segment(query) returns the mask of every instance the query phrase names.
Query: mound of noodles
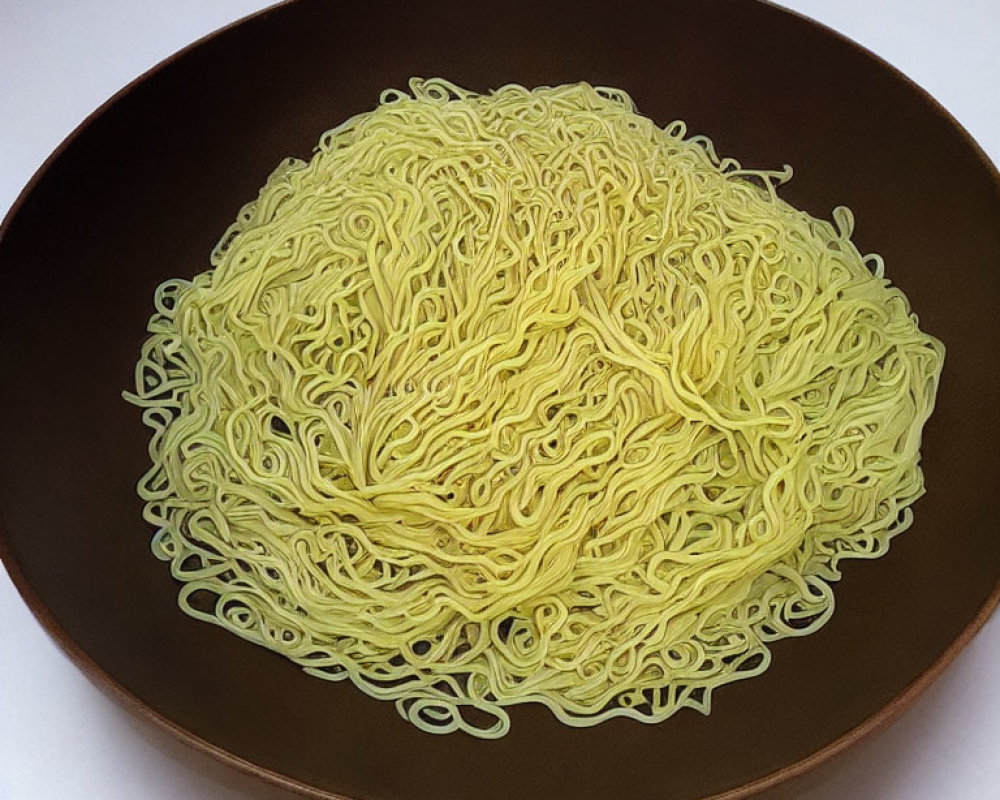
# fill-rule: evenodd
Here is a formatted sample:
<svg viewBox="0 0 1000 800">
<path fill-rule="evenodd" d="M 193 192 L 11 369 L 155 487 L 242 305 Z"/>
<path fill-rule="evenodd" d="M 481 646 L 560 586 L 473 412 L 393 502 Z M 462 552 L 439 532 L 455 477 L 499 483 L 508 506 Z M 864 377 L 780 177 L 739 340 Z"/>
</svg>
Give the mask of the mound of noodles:
<svg viewBox="0 0 1000 800">
<path fill-rule="evenodd" d="M 685 706 L 708 712 L 713 688 L 763 672 L 769 661 L 768 641 L 813 632 L 829 618 L 841 559 L 878 557 L 912 518 L 908 508 L 924 489 L 918 462 L 921 428 L 932 409 L 944 348 L 919 328 L 903 294 L 886 280 L 878 256 L 862 256 L 850 240 L 851 214 L 838 208 L 832 225 L 793 208 L 775 195 L 789 172 L 746 171 L 676 122 L 663 129 L 638 114 L 625 93 L 582 84 L 530 90 L 513 84 L 482 96 L 439 80 L 413 80 L 408 93 L 385 91 L 377 108 L 324 133 L 311 161 L 284 161 L 220 241 L 206 273 L 160 285 L 130 400 L 145 408 L 153 466 L 139 484 L 157 555 L 171 564 L 185 611 L 285 655 L 316 676 L 349 680 L 426 730 L 496 737 L 508 731 L 510 704 L 542 702 L 567 725 L 590 725 L 617 715 L 657 722 Z"/>
</svg>

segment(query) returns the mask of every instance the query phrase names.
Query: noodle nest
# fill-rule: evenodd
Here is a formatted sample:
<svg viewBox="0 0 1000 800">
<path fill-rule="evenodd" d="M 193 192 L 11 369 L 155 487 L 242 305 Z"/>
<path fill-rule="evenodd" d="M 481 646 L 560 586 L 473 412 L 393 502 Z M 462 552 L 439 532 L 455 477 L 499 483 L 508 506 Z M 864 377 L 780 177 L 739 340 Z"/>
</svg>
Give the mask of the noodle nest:
<svg viewBox="0 0 1000 800">
<path fill-rule="evenodd" d="M 715 687 L 765 671 L 770 641 L 815 632 L 829 618 L 841 559 L 878 557 L 911 520 L 910 506 L 924 491 L 918 449 L 943 362 L 942 344 L 919 330 L 906 298 L 883 277 L 882 262 L 851 244 L 851 213 L 839 207 L 832 225 L 789 206 L 775 192 L 791 171 L 746 170 L 676 121 L 663 129 L 637 113 L 627 94 L 583 84 L 529 90 L 512 84 L 482 96 L 437 79 L 412 80 L 408 92 L 386 91 L 377 108 L 324 133 L 310 161 L 285 160 L 217 244 L 209 272 L 160 285 L 129 400 L 144 408 L 153 465 L 139 484 L 156 556 L 170 562 L 183 610 L 289 657 L 313 676 L 352 682 L 427 731 L 502 736 L 514 703 L 542 702 L 564 723 L 585 727 L 619 715 L 654 723 L 687 706 L 707 713 Z"/>
</svg>

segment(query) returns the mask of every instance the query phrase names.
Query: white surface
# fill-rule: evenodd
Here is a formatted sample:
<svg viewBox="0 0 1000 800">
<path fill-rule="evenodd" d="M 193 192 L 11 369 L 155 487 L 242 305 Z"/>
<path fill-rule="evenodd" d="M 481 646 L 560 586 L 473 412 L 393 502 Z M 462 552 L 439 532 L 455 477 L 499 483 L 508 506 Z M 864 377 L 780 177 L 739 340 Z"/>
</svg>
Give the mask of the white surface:
<svg viewBox="0 0 1000 800">
<path fill-rule="evenodd" d="M 47 638 L 0 569 L 0 800 L 99 799 L 188 800 L 292 797 L 193 752 L 134 719 L 100 694 Z M 42 161 L 88 113 L 141 72 L 202 35 L 270 3 L 259 0 L 0 0 L 0 218 Z M 1000 623 L 995 617 L 944 675 L 896 724 L 861 743 L 835 762 L 765 796 L 769 800 L 990 800 L 1000 793 L 1000 678 Z M 1000 4 L 997 0 L 786 0 L 783 4 L 820 20 L 880 54 L 928 90 L 961 121 L 996 162 L 1000 162 L 1000 114 L 993 85 L 1000 72 Z"/>
</svg>

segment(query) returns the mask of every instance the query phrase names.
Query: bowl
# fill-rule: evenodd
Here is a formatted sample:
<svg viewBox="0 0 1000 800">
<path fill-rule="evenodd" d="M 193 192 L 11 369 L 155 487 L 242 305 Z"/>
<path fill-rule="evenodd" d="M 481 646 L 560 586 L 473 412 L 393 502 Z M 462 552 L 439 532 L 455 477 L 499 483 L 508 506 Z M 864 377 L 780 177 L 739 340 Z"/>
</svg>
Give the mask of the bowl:
<svg viewBox="0 0 1000 800">
<path fill-rule="evenodd" d="M 203 41 L 163 64 L 100 109 L 53 155 L 19 199 L 0 232 L 0 358 L 11 383 L 1 402 L 8 429 L 0 456 L 0 553 L 21 593 L 45 627 L 95 681 L 134 710 L 223 760 L 313 796 L 362 798 L 641 797 L 743 797 L 825 758 L 893 715 L 941 670 L 996 605 L 999 564 L 995 459 L 1000 431 L 992 405 L 1000 382 L 991 360 L 997 325 L 1000 180 L 973 142 L 928 96 L 871 55 L 812 22 L 752 0 L 643 3 L 366 4 L 359 7 L 301 0 L 262 13 Z M 512 733 L 498 742 L 425 735 L 353 687 L 310 679 L 288 661 L 180 614 L 170 573 L 151 556 L 134 483 L 147 464 L 148 432 L 119 392 L 130 385 L 155 285 L 167 277 L 201 272 L 214 242 L 274 165 L 287 155 L 307 156 L 321 131 L 374 104 L 382 88 L 404 85 L 411 75 L 440 75 L 479 91 L 512 81 L 534 86 L 581 80 L 624 88 L 657 123 L 679 118 L 748 165 L 796 167 L 783 197 L 820 217 L 841 203 L 854 209 L 860 249 L 881 253 L 927 329 L 947 343 L 948 356 L 936 413 L 925 430 L 923 457 L 928 493 L 915 507 L 916 522 L 879 562 L 847 564 L 832 621 L 815 636 L 773 645 L 774 662 L 764 676 L 720 689 L 709 717 L 686 712 L 655 726 L 618 719 L 587 730 L 565 728 L 540 707 L 516 708 Z"/>
</svg>

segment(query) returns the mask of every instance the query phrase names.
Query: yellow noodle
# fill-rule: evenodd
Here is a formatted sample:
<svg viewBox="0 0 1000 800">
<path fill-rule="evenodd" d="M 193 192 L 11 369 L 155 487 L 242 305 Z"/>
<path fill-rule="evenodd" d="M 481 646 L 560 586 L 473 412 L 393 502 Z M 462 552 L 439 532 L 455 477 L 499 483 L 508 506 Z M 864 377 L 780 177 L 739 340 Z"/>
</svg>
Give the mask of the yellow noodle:
<svg viewBox="0 0 1000 800">
<path fill-rule="evenodd" d="M 944 353 L 941 343 L 919 330 L 904 295 L 883 277 L 882 262 L 852 245 L 850 212 L 838 208 L 830 225 L 779 200 L 775 189 L 791 171 L 747 171 L 675 122 L 663 129 L 638 114 L 624 92 L 581 84 L 530 90 L 513 84 L 482 96 L 437 79 L 414 80 L 409 93 L 385 91 L 377 108 L 324 133 L 311 161 L 285 160 L 221 239 L 204 274 L 160 285 L 130 400 L 145 408 L 153 465 L 139 485 L 157 556 L 170 562 L 185 612 L 277 651 L 321 678 L 350 680 L 425 730 L 502 736 L 513 703 L 542 702 L 563 722 L 583 727 L 618 715 L 658 722 L 685 706 L 708 712 L 713 688 L 766 670 L 771 640 L 814 632 L 829 618 L 841 559 L 878 557 L 911 519 L 909 506 L 924 491 L 918 451 L 922 426 L 931 412 Z"/>
</svg>

